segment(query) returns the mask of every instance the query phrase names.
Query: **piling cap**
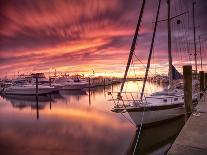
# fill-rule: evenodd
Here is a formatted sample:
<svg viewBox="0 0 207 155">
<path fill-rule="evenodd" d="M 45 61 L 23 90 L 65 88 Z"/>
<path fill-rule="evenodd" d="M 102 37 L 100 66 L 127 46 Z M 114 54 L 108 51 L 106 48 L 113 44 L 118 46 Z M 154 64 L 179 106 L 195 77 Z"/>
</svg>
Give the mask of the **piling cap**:
<svg viewBox="0 0 207 155">
<path fill-rule="evenodd" d="M 183 65 L 183 67 L 191 66 L 192 68 L 192 65 L 188 64 L 187 65 Z"/>
</svg>

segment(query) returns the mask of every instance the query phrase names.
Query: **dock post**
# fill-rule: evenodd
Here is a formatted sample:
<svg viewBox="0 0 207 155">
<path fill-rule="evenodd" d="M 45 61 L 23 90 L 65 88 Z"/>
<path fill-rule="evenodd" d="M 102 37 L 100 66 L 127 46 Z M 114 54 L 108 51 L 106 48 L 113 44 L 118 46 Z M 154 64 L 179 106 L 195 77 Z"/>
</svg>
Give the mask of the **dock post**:
<svg viewBox="0 0 207 155">
<path fill-rule="evenodd" d="M 36 80 L 36 104 L 37 116 L 37 120 L 39 120 L 39 111 L 38 98 L 38 76 L 37 75 L 35 76 Z"/>
<path fill-rule="evenodd" d="M 35 79 L 36 77 L 36 95 L 38 95 L 38 77 L 36 75 Z"/>
<path fill-rule="evenodd" d="M 192 65 L 185 65 L 184 67 L 183 65 L 183 69 L 184 83 L 184 100 L 186 112 L 187 117 L 190 116 L 190 115 L 192 112 L 193 107 L 192 102 Z"/>
<path fill-rule="evenodd" d="M 91 91 L 90 89 L 91 85 L 91 81 L 89 76 L 89 107 L 91 104 Z"/>
<path fill-rule="evenodd" d="M 207 90 L 207 73 L 205 73 L 205 90 Z"/>
<path fill-rule="evenodd" d="M 205 88 L 204 85 L 205 80 L 204 82 L 205 78 L 204 80 L 205 77 L 204 76 L 204 71 L 200 71 L 199 74 L 200 87 L 200 91 L 201 93 L 200 98 L 201 98 Z"/>
<path fill-rule="evenodd" d="M 52 80 L 50 76 L 49 79 L 49 86 L 51 87 L 52 82 L 50 81 Z"/>
<path fill-rule="evenodd" d="M 104 80 L 104 87 L 106 85 L 105 81 L 105 77 L 103 80 Z"/>
<path fill-rule="evenodd" d="M 37 116 L 37 120 L 39 120 L 39 108 L 38 101 L 39 103 L 38 98 L 38 93 L 36 96 L 36 108 Z"/>
</svg>

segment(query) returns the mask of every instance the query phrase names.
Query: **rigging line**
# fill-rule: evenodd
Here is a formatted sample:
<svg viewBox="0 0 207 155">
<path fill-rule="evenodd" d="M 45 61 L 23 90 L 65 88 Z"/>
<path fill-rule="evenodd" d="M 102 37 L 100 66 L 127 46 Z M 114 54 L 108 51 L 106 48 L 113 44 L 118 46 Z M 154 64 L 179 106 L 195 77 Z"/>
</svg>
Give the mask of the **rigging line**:
<svg viewBox="0 0 207 155">
<path fill-rule="evenodd" d="M 142 64 L 145 69 L 147 69 L 147 68 L 142 61 L 138 58 L 136 54 L 134 54 L 135 58 Z M 149 73 L 153 75 L 155 75 L 150 71 L 149 69 Z"/>
<path fill-rule="evenodd" d="M 182 56 L 186 54 L 184 53 L 187 53 L 187 45 L 186 47 L 187 43 L 187 36 L 186 29 L 187 31 L 186 20 L 186 14 L 183 18 L 183 22 L 181 23 L 183 23 L 181 29 L 182 27 L 183 37 L 182 35 L 182 40 L 183 44 L 182 45 L 183 49 Z M 179 0 L 180 3 L 178 4 L 182 7 L 181 8 L 183 12 L 183 7 L 185 9 L 183 6 L 183 4 L 181 0 Z M 186 62 L 186 57 L 185 56 L 183 57 Z"/>
<path fill-rule="evenodd" d="M 180 35 L 179 34 L 178 38 L 179 52 L 178 50 L 179 54 L 179 58 L 181 63 L 182 63 L 182 42 L 183 34 L 182 29 L 182 25 L 178 25 L 177 23 L 177 25 L 175 24 L 178 28 L 178 32 Z M 180 6 L 179 4 L 176 4 L 176 6 L 179 6 L 178 9 L 178 13 L 180 10 Z M 178 0 L 177 3 L 179 2 Z"/>
<path fill-rule="evenodd" d="M 132 59 L 132 67 L 136 78 L 136 75 L 137 77 L 135 70 L 133 58 Z"/>
<path fill-rule="evenodd" d="M 183 23 L 183 25 L 184 37 L 183 37 L 185 41 L 185 45 L 184 43 L 185 47 L 184 45 L 185 51 L 186 52 L 188 53 L 187 48 L 187 31 L 186 18 L 186 14 L 185 14 L 184 18 L 185 16 L 184 20 L 185 19 Z M 182 11 L 186 9 L 187 8 L 183 7 L 183 4 L 181 0 L 179 1 L 180 3 L 180 5 L 182 9 Z"/>
<path fill-rule="evenodd" d="M 179 41 L 178 43 L 179 37 L 179 33 L 177 28 L 176 27 L 175 23 L 173 23 L 174 33 L 176 34 L 174 38 L 175 45 L 176 49 L 176 59 L 179 59 Z M 174 7 L 175 14 L 177 14 L 177 7 Z"/>
<path fill-rule="evenodd" d="M 154 41 L 156 33 L 157 26 L 160 9 L 160 6 L 161 0 L 159 0 L 158 10 L 157 11 L 156 20 L 153 32 L 153 35 L 150 48 L 150 53 L 149 54 L 147 66 L 145 74 L 145 78 L 143 84 L 141 95 L 141 101 L 143 96 L 143 95 L 145 87 L 145 85 L 147 80 L 150 64 L 152 54 L 152 50 L 154 45 Z"/>
<path fill-rule="evenodd" d="M 188 34 L 188 46 L 189 60 L 191 65 L 192 65 L 191 58 L 191 50 L 190 37 L 190 19 L 189 21 L 190 12 L 187 16 L 187 20 L 188 30 L 187 36 Z M 189 7 L 188 5 L 188 9 L 189 11 Z"/>
<path fill-rule="evenodd" d="M 130 122 L 133 127 L 136 127 L 136 124 L 135 124 L 129 119 L 121 112 L 120 114 L 128 121 Z"/>
<path fill-rule="evenodd" d="M 121 93 L 123 89 L 125 81 L 126 81 L 126 79 L 128 72 L 132 57 L 133 56 L 136 44 L 138 35 L 139 35 L 139 31 L 142 20 L 143 15 L 144 11 L 145 5 L 146 0 L 143 0 L 142 2 L 142 6 L 140 12 L 139 18 L 137 23 L 137 27 L 136 28 L 134 37 L 132 43 L 129 55 L 127 64 L 126 69 L 124 75 L 123 81 L 121 86 L 120 93 L 119 92 L 118 96 L 121 96 Z"/>
<path fill-rule="evenodd" d="M 182 56 L 182 49 L 183 51 L 182 46 L 182 37 L 183 39 L 182 35 L 183 36 L 182 32 L 183 34 L 182 29 L 182 25 L 175 25 L 178 26 L 178 33 L 181 34 L 178 38 L 179 49 L 178 53 L 179 51 L 179 56 L 181 64 L 182 64 L 182 59 L 183 61 Z"/>
<path fill-rule="evenodd" d="M 175 22 L 172 22 L 172 32 L 174 33 L 171 33 L 175 35 L 172 35 L 172 37 L 174 41 L 174 52 L 175 50 L 174 55 L 177 60 L 179 56 L 177 55 L 179 55 L 178 51 L 178 47 L 177 38 L 178 34 L 176 29 Z M 176 7 L 172 7 L 172 12 L 175 14 L 177 14 L 177 10 Z"/>
<path fill-rule="evenodd" d="M 187 15 L 186 20 L 187 18 L 186 25 L 186 29 L 185 33 L 186 37 L 186 50 L 188 57 L 188 62 L 192 63 L 191 62 L 190 51 L 189 38 L 189 25 L 188 27 L 189 19 L 189 15 Z"/>
<path fill-rule="evenodd" d="M 151 45 L 149 58 L 151 57 L 152 50 L 154 42 L 155 34 L 157 26 L 158 19 L 160 8 L 161 0 L 159 0 L 158 8 L 157 12 L 155 25 L 153 35 L 152 41 Z M 142 114 L 142 118 L 140 127 L 138 135 L 137 140 L 133 153 L 133 155 L 135 154 L 136 147 L 137 147 L 139 139 L 140 139 L 141 132 L 143 124 L 144 116 L 145 112 L 145 108 L 144 106 L 144 110 Z M 146 81 L 147 73 L 148 75 L 148 70 L 150 63 L 149 63 L 148 64 L 148 68 L 146 69 L 145 80 L 143 86 L 143 88 L 141 94 L 141 101 L 144 94 L 142 93 L 144 93 L 144 89 Z M 148 58 L 149 61 L 147 62 L 150 62 L 150 58 L 149 60 Z"/>
<path fill-rule="evenodd" d="M 132 59 L 132 65 L 134 72 L 136 78 L 137 76 L 135 72 L 134 64 L 135 64 L 133 59 L 134 57 Z M 137 95 L 137 99 L 138 97 L 138 92 L 140 91 L 139 87 L 138 82 L 136 82 L 138 90 Z"/>
<path fill-rule="evenodd" d="M 177 60 L 181 57 L 178 56 L 180 56 L 179 49 L 179 33 L 177 27 L 176 29 L 176 25 L 177 24 L 173 23 L 173 26 L 172 26 L 174 30 L 174 34 L 177 34 L 173 36 L 175 37 L 173 37 L 174 39 L 175 45 L 174 43 L 175 47 L 175 56 Z"/>
<path fill-rule="evenodd" d="M 137 77 L 136 74 L 134 64 L 133 57 L 132 59 L 132 66 L 135 76 L 136 77 Z M 139 87 L 137 82 L 136 82 L 138 90 L 137 95 L 137 99 L 138 97 Z M 131 96 L 134 101 L 134 98 L 131 92 Z"/>
</svg>

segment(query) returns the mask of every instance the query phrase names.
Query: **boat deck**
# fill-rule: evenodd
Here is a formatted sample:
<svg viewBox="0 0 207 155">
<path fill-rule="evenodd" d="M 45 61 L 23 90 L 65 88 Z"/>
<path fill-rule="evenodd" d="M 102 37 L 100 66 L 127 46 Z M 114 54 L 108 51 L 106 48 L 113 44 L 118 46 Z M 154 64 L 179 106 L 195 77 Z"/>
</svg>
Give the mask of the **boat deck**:
<svg viewBox="0 0 207 155">
<path fill-rule="evenodd" d="M 195 116 L 196 115 L 191 115 L 190 117 L 181 131 L 179 135 L 176 139 L 174 143 L 168 153 L 168 155 L 207 155 L 207 93 L 205 93 L 201 100 L 199 102 L 196 108 L 198 109 L 199 115 Z"/>
</svg>

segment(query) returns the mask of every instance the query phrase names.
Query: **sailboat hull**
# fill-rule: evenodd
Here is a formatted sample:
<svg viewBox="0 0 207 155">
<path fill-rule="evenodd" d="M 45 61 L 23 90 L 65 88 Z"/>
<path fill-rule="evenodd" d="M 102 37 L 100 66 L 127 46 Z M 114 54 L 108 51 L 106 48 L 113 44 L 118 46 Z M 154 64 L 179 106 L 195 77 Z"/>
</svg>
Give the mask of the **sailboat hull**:
<svg viewBox="0 0 207 155">
<path fill-rule="evenodd" d="M 134 111 L 128 110 L 127 110 L 129 114 L 132 119 L 136 124 L 136 125 L 140 125 L 142 124 L 147 125 L 151 125 L 156 123 L 161 122 L 165 120 L 172 119 L 172 118 L 180 116 L 185 114 L 185 110 L 183 106 L 181 105 L 177 105 L 179 106 L 171 108 L 169 107 L 165 109 L 159 109 L 159 108 L 152 110 L 154 109 L 144 111 L 140 110 L 141 111 L 132 110 Z"/>
</svg>

